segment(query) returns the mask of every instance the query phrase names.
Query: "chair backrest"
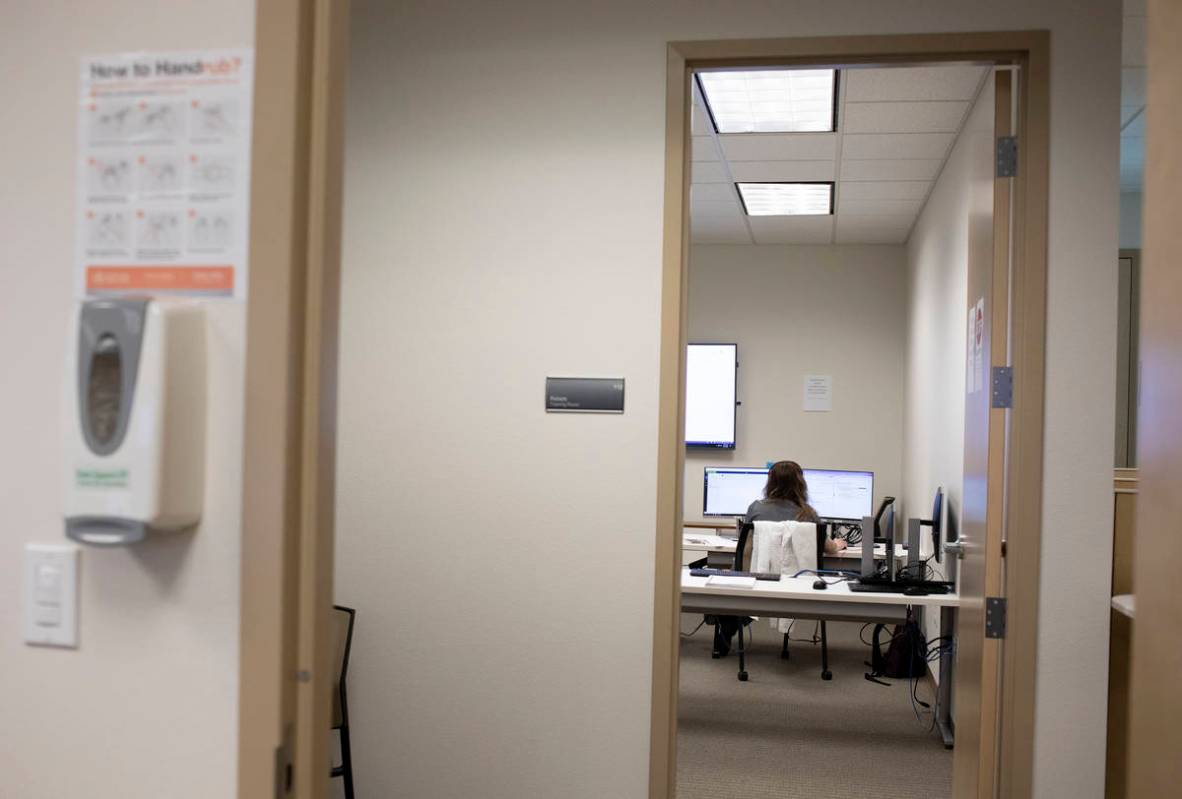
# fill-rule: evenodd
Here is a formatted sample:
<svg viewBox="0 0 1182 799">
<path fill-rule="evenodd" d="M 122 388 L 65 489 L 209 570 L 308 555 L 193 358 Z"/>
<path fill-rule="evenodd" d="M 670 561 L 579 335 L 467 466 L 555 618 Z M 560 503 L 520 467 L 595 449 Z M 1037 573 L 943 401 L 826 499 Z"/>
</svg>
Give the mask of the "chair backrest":
<svg viewBox="0 0 1182 799">
<path fill-rule="evenodd" d="M 333 703 L 333 729 L 338 728 L 347 723 L 347 709 L 345 701 L 345 688 L 356 610 L 351 608 L 333 605 L 332 641 L 335 673 L 334 678 Z"/>
<path fill-rule="evenodd" d="M 737 571 L 743 570 L 743 564 L 744 552 L 748 542 L 754 539 L 754 522 L 744 522 L 739 525 L 739 534 L 732 568 Z M 814 568 L 820 569 L 824 553 L 824 544 L 828 534 L 828 523 L 820 521 L 815 523 L 816 531 L 816 554 L 817 562 Z"/>
</svg>

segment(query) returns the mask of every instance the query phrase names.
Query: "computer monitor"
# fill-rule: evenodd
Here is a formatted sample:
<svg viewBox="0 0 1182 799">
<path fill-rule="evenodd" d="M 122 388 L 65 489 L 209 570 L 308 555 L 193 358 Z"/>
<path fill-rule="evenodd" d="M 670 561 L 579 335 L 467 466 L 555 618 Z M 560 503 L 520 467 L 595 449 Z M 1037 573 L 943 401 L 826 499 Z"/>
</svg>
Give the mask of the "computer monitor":
<svg viewBox="0 0 1182 799">
<path fill-rule="evenodd" d="M 933 553 L 938 564 L 942 561 L 941 540 L 943 501 L 943 494 L 942 487 L 938 487 L 935 494 L 931 519 L 922 521 L 923 524 L 931 527 L 931 531 L 933 546 Z"/>
<path fill-rule="evenodd" d="M 808 488 L 809 502 L 822 519 L 849 521 L 858 521 L 873 513 L 873 489 L 874 473 L 870 471 L 803 469 Z"/>
<path fill-rule="evenodd" d="M 737 344 L 687 344 L 686 360 L 685 442 L 687 446 L 734 449 L 736 444 L 737 374 L 738 361 Z"/>
<path fill-rule="evenodd" d="M 705 516 L 744 516 L 752 502 L 761 498 L 767 481 L 767 468 L 750 467 L 704 467 L 704 489 L 703 512 Z"/>
</svg>

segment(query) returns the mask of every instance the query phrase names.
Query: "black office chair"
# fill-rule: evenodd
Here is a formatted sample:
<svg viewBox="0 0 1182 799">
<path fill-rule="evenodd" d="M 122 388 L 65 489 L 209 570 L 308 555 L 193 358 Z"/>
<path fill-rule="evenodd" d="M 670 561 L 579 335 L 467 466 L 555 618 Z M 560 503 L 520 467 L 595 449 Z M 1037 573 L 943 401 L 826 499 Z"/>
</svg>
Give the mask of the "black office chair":
<svg viewBox="0 0 1182 799">
<path fill-rule="evenodd" d="M 748 540 L 753 539 L 754 523 L 745 523 L 740 526 L 733 565 L 734 570 L 742 570 L 744 554 Z M 828 666 L 827 631 L 825 620 L 820 620 L 820 639 L 822 662 L 821 679 L 827 681 L 833 678 Z M 747 682 L 748 676 L 745 665 L 744 623 L 739 623 L 738 628 L 738 643 L 737 650 L 739 661 L 738 680 Z M 816 525 L 817 531 L 817 569 L 821 566 L 824 550 L 824 545 L 828 532 L 828 525 L 819 521 Z M 784 632 L 780 658 L 789 659 L 789 634 Z"/>
<path fill-rule="evenodd" d="M 331 767 L 331 778 L 342 778 L 346 799 L 355 799 L 347 700 L 346 680 L 356 611 L 351 608 L 334 605 L 333 622 L 333 631 L 334 654 L 336 662 L 336 678 L 333 696 L 333 730 L 338 731 L 341 756 L 341 765 Z"/>
</svg>

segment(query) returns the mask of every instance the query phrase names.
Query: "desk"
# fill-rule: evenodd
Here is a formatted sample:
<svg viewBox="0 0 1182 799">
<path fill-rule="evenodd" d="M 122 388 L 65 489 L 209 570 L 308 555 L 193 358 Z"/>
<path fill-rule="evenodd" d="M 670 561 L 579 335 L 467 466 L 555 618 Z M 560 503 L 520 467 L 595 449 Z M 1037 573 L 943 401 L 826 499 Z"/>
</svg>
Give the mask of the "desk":
<svg viewBox="0 0 1182 799">
<path fill-rule="evenodd" d="M 952 639 L 955 623 L 955 612 L 961 601 L 957 594 L 914 596 L 883 592 L 853 593 L 845 582 L 832 584 L 825 590 L 812 589 L 814 577 L 784 578 L 779 581 L 760 581 L 752 588 L 706 586 L 707 578 L 693 576 L 684 568 L 681 575 L 681 612 L 717 615 L 746 616 L 899 624 L 905 621 L 908 607 L 940 609 L 940 636 Z M 943 646 L 939 662 L 938 705 L 937 721 L 946 748 L 952 748 L 953 740 L 950 712 L 953 647 Z"/>
</svg>

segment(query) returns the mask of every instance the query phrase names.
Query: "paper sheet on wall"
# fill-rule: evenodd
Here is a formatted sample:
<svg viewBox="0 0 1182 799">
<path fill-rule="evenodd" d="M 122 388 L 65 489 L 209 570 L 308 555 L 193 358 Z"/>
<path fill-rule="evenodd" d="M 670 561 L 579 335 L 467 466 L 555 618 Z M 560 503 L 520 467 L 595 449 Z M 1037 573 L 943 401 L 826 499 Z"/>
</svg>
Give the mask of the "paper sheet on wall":
<svg viewBox="0 0 1182 799">
<path fill-rule="evenodd" d="M 969 306 L 967 317 L 966 354 L 966 391 L 969 395 L 985 388 L 984 326 L 984 298 L 980 297 L 976 303 Z"/>
<path fill-rule="evenodd" d="M 78 297 L 123 293 L 246 297 L 249 220 L 250 155 L 254 53 L 248 49 L 169 53 L 129 53 L 82 59 L 77 147 L 75 286 Z"/>
<path fill-rule="evenodd" d="M 832 410 L 832 377 L 828 375 L 806 375 L 804 378 L 803 411 L 817 411 L 824 412 Z"/>
</svg>

